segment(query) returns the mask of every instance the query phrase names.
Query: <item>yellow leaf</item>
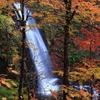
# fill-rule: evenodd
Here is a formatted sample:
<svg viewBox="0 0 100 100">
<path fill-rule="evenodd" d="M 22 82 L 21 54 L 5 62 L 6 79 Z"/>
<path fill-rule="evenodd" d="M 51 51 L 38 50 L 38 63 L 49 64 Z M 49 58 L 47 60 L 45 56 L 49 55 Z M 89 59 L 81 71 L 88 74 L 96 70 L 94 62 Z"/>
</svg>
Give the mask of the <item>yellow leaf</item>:
<svg viewBox="0 0 100 100">
<path fill-rule="evenodd" d="M 34 48 L 34 50 L 38 50 L 38 48 Z"/>
<path fill-rule="evenodd" d="M 64 72 L 63 74 L 63 71 L 52 71 L 53 73 L 57 73 L 59 77 L 60 76 L 63 76 Z"/>
<path fill-rule="evenodd" d="M 11 81 L 12 84 L 17 87 L 17 83 L 16 85 L 14 81 Z"/>
</svg>

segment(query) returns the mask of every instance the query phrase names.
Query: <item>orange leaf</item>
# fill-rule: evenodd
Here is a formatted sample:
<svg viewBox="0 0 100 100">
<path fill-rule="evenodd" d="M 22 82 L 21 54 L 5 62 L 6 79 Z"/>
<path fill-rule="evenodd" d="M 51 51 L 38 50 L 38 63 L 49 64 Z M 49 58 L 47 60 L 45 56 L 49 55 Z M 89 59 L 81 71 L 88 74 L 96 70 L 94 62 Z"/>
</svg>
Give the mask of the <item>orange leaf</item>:
<svg viewBox="0 0 100 100">
<path fill-rule="evenodd" d="M 9 72 L 12 70 L 12 67 L 6 67 Z"/>
<path fill-rule="evenodd" d="M 36 93 L 34 93 L 33 97 L 36 97 Z"/>
<path fill-rule="evenodd" d="M 20 75 L 20 73 L 14 70 L 11 70 L 11 72 L 17 75 Z"/>
<path fill-rule="evenodd" d="M 14 66 L 14 64 L 9 64 L 9 66 Z"/>
<path fill-rule="evenodd" d="M 81 96 L 85 97 L 89 95 L 89 93 L 84 91 L 81 87 L 79 92 Z"/>
<path fill-rule="evenodd" d="M 7 100 L 7 98 L 3 97 L 2 96 L 2 100 Z"/>
<path fill-rule="evenodd" d="M 0 82 L 4 85 L 5 85 L 9 88 L 11 88 L 11 85 L 9 83 L 2 80 Z"/>
<path fill-rule="evenodd" d="M 4 77 L 8 75 L 5 74 L 0 74 L 0 76 Z"/>
<path fill-rule="evenodd" d="M 56 100 L 58 100 L 57 97 L 58 97 L 58 93 L 56 93 L 51 90 L 50 91 L 51 93 Z"/>
<path fill-rule="evenodd" d="M 66 100 L 73 100 L 71 98 L 66 95 Z"/>
<path fill-rule="evenodd" d="M 32 100 L 37 100 L 39 99 L 33 98 L 29 99 Z"/>
</svg>

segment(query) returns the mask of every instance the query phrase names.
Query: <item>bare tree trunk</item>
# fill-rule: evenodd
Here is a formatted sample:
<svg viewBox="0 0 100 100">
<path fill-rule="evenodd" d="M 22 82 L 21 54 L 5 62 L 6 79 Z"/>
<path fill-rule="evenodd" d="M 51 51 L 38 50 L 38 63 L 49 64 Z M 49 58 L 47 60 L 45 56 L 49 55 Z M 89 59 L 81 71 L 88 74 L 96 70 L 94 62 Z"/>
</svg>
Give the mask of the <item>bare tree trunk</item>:
<svg viewBox="0 0 100 100">
<path fill-rule="evenodd" d="M 22 100 L 23 96 L 22 91 L 23 84 L 24 74 L 24 68 L 25 64 L 24 66 L 25 62 L 25 37 L 26 39 L 25 32 L 25 28 L 24 28 L 20 31 L 22 31 L 22 53 L 21 64 L 20 75 L 20 79 L 18 93 L 18 100 Z M 25 26 L 26 24 L 26 22 L 24 20 L 24 0 L 20 0 L 21 7 L 22 11 L 21 9 L 22 18 L 20 22 L 21 22 L 21 26 Z"/>
<path fill-rule="evenodd" d="M 70 64 L 69 57 L 69 52 L 70 38 L 69 28 L 70 29 L 69 27 L 71 19 L 71 0 L 64 0 L 65 5 L 66 9 L 66 25 L 64 27 L 65 32 L 64 39 L 64 69 L 63 67 L 64 71 L 63 80 L 63 84 L 68 87 L 69 85 L 69 79 L 68 81 L 69 75 L 69 68 Z M 63 92 L 63 100 L 66 100 L 66 95 L 67 95 L 69 94 L 64 91 Z"/>
</svg>

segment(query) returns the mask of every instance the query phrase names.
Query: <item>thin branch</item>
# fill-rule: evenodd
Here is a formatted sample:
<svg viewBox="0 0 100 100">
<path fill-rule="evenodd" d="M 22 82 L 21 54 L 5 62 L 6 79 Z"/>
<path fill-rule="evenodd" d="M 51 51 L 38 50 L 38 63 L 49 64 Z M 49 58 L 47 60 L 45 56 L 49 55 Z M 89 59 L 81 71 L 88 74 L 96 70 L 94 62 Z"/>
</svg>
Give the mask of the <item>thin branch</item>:
<svg viewBox="0 0 100 100">
<path fill-rule="evenodd" d="M 21 19 L 21 18 L 20 14 L 19 14 L 17 9 L 14 4 L 11 5 L 15 8 L 13 9 L 16 9 L 16 12 L 19 18 Z"/>
<path fill-rule="evenodd" d="M 27 10 L 26 22 L 27 21 L 29 17 L 29 13 L 32 11 Z"/>
<path fill-rule="evenodd" d="M 96 27 L 90 24 L 85 22 L 85 21 L 81 19 L 81 21 L 85 23 L 86 24 L 88 25 L 85 27 L 89 27 L 89 26 L 95 29 L 99 32 L 100 32 L 100 29 L 99 29 Z"/>
<path fill-rule="evenodd" d="M 76 6 L 75 9 L 72 14 L 70 20 L 71 21 L 76 13 L 76 11 L 78 8 L 78 6 Z"/>
</svg>

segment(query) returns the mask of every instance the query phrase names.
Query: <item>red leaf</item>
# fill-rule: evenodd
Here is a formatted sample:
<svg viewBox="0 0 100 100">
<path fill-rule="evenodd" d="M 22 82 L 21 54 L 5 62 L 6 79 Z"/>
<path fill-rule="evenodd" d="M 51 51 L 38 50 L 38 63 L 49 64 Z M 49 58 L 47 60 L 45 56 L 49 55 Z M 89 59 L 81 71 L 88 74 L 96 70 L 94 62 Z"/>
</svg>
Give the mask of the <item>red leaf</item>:
<svg viewBox="0 0 100 100">
<path fill-rule="evenodd" d="M 36 90 L 32 89 L 29 91 L 33 92 Z"/>
</svg>

